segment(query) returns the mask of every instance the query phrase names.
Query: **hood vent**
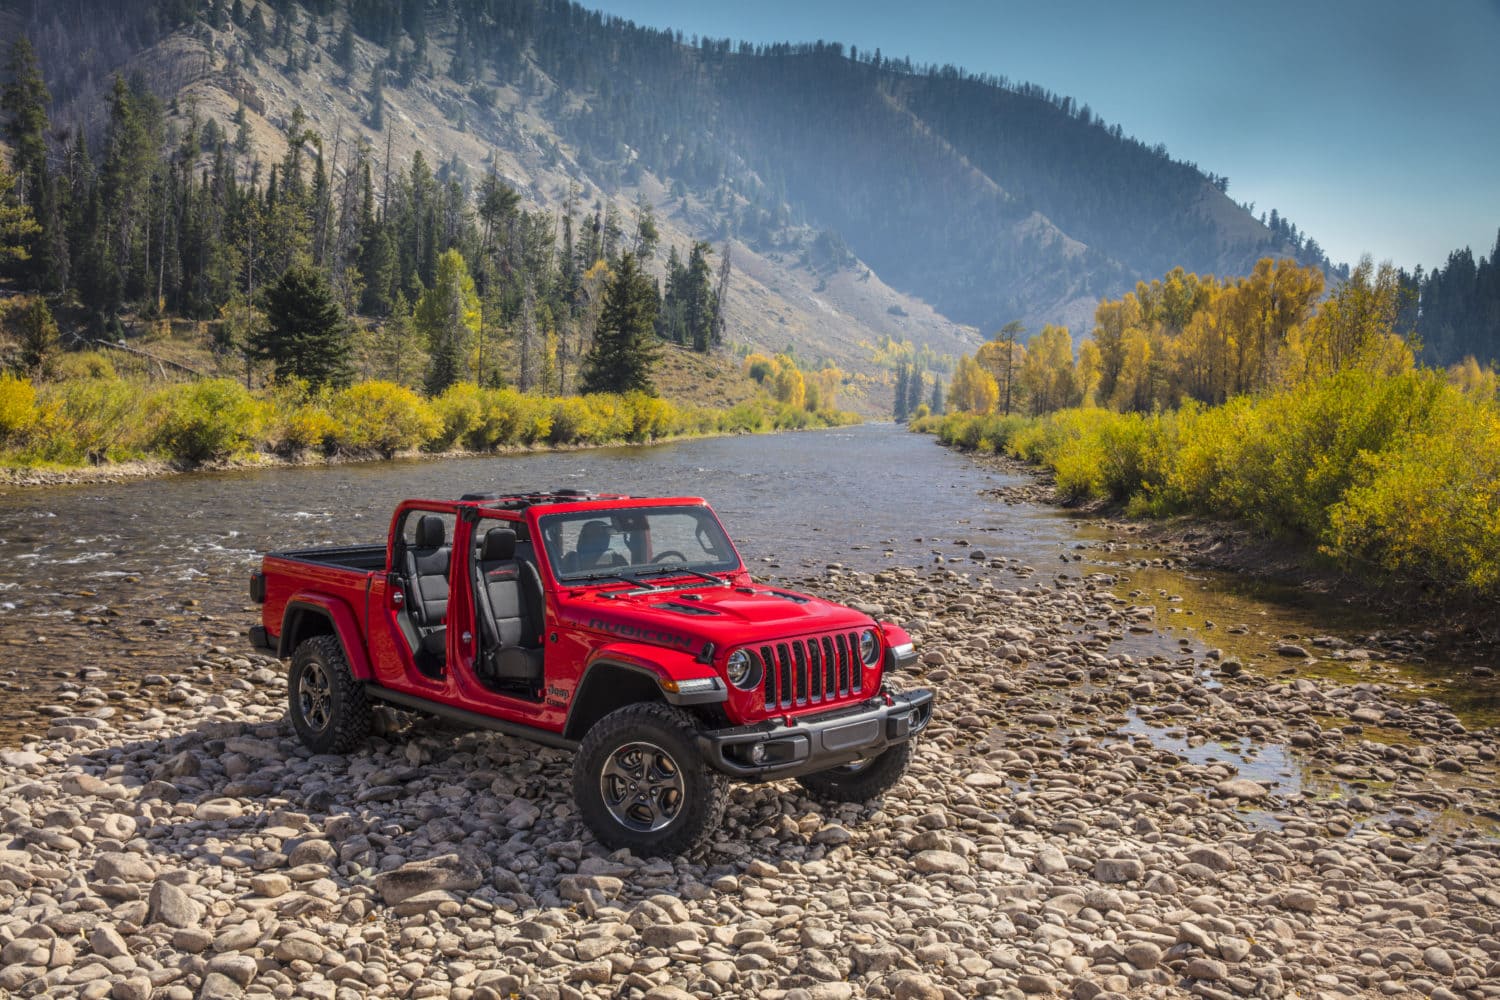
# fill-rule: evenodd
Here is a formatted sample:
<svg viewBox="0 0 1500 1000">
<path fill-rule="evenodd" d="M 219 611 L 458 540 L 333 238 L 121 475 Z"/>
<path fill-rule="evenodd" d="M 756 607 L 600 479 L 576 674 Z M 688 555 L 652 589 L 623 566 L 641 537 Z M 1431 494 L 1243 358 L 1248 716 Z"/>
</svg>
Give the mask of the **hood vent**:
<svg viewBox="0 0 1500 1000">
<path fill-rule="evenodd" d="M 719 616 L 721 612 L 700 606 L 669 601 L 651 605 L 657 609 L 672 611 L 693 616 Z"/>
</svg>

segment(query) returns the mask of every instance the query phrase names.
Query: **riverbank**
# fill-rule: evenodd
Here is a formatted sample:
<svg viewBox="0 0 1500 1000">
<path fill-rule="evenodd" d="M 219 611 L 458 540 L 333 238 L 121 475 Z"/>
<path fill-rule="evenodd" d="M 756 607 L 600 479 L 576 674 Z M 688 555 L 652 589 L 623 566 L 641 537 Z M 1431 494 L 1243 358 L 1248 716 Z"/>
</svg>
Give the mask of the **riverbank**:
<svg viewBox="0 0 1500 1000">
<path fill-rule="evenodd" d="M 853 422 L 831 426 L 769 427 L 754 429 L 714 430 L 636 441 L 618 440 L 525 445 L 505 445 L 482 451 L 451 449 L 437 451 L 410 448 L 387 455 L 370 453 L 315 455 L 306 453 L 290 456 L 261 452 L 246 456 L 195 463 L 183 463 L 158 460 L 111 462 L 84 467 L 26 468 L 0 466 L 0 494 L 9 488 L 99 485 L 185 474 L 269 469 L 329 467 L 347 465 L 373 465 L 381 463 L 485 458 L 577 452 L 631 446 L 647 446 L 736 435 L 826 430 L 839 426 L 851 426 Z"/>
<path fill-rule="evenodd" d="M 1042 504 L 1066 510 L 1095 524 L 1110 539 L 1088 543 L 1087 548 L 1127 565 L 1133 562 L 1168 569 L 1208 570 L 1253 578 L 1286 590 L 1330 599 L 1355 608 L 1385 616 L 1384 627 L 1406 654 L 1454 654 L 1465 663 L 1500 663 L 1500 631 L 1491 608 L 1481 601 L 1436 594 L 1425 588 L 1386 581 L 1376 583 L 1341 569 L 1310 546 L 1262 534 L 1241 523 L 1198 515 L 1176 515 L 1164 518 L 1131 516 L 1127 504 L 1105 499 L 1077 500 L 1059 490 L 1052 469 L 1003 454 L 969 452 L 967 456 L 984 468 L 1026 481 L 987 490 L 986 495 L 1006 504 Z M 1493 676 L 1492 668 L 1479 666 L 1480 676 Z"/>
<path fill-rule="evenodd" d="M 941 706 L 906 779 L 877 805 L 823 806 L 791 783 L 735 788 L 723 830 L 700 856 L 652 861 L 604 851 L 586 834 L 569 801 L 570 758 L 497 736 L 425 729 L 396 713 L 382 716 L 386 734 L 350 757 L 309 757 L 285 724 L 280 666 L 230 647 L 209 648 L 171 676 L 82 684 L 26 747 L 0 753 L 0 802 L 9 817 L 0 862 L 0 988 L 22 995 L 160 997 L 357 993 L 483 1000 L 499 997 L 805 998 L 1066 995 L 1091 1000 L 1136 996 L 1264 997 L 1416 993 L 1441 999 L 1492 996 L 1500 971 L 1500 843 L 1475 828 L 1496 813 L 1494 731 L 1469 731 L 1440 705 L 1404 703 L 1388 684 L 1333 684 L 1257 670 L 1204 649 L 1144 658 L 1120 650 L 1151 618 L 1095 574 L 1048 583 L 1012 559 L 957 554 L 943 564 L 865 574 L 836 569 L 791 584 L 878 609 L 918 636 L 923 663 L 899 684 L 936 686 Z"/>
<path fill-rule="evenodd" d="M 552 397 L 460 382 L 429 399 L 401 385 L 373 380 L 314 392 L 297 382 L 251 390 L 231 379 L 215 378 L 162 386 L 117 378 L 84 378 L 37 385 L 0 373 L 0 466 L 14 483 L 105 482 L 174 470 L 239 468 L 392 457 L 420 452 L 451 456 L 456 453 L 501 454 L 560 447 L 646 443 L 708 435 L 841 426 L 861 422 L 857 414 L 780 402 L 764 394 L 723 409 L 674 402 L 639 391 Z"/>
<path fill-rule="evenodd" d="M 7 487 L 43 487 L 97 485 L 184 474 L 271 469 L 311 468 L 351 465 L 370 465 L 393 462 L 434 461 L 453 459 L 479 459 L 503 456 L 562 453 L 635 445 L 646 446 L 753 432 L 721 432 L 715 431 L 637 442 L 576 443 L 532 446 L 514 445 L 483 452 L 458 449 L 441 451 L 405 450 L 389 456 L 374 454 L 350 454 L 285 456 L 263 453 L 238 458 L 188 464 L 159 461 L 132 461 L 85 467 L 48 469 L 0 467 L 0 493 Z"/>
</svg>

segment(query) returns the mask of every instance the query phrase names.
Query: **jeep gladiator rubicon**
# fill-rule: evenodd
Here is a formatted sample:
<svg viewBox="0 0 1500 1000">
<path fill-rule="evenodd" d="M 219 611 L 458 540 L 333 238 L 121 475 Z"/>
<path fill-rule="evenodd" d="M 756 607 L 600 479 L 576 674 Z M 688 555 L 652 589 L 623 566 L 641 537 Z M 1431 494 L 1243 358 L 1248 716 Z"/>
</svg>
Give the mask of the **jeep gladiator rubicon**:
<svg viewBox="0 0 1500 1000">
<path fill-rule="evenodd" d="M 839 801 L 864 801 L 892 788 L 906 770 L 914 738 L 932 718 L 931 690 L 890 691 L 885 676 L 916 661 L 912 641 L 902 629 L 847 607 L 753 580 L 717 518 L 702 498 L 638 498 L 559 491 L 528 494 L 469 494 L 457 501 L 407 500 L 395 509 L 386 544 L 271 553 L 251 578 L 251 596 L 264 607 L 251 642 L 287 660 L 290 720 L 303 744 L 317 753 L 349 752 L 367 738 L 374 700 L 574 751 L 573 793 L 582 818 L 603 844 L 647 854 L 682 853 L 703 841 L 721 822 L 729 778 L 750 781 L 795 778 L 816 795 Z"/>
</svg>

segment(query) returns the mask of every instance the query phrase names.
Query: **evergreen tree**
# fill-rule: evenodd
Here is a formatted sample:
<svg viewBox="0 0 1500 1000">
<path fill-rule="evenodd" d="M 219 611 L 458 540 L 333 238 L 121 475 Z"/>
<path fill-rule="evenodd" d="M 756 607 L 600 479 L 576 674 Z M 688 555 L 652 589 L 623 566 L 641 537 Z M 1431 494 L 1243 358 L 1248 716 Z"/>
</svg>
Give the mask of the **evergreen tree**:
<svg viewBox="0 0 1500 1000">
<path fill-rule="evenodd" d="M 895 422 L 901 423 L 907 420 L 909 411 L 907 405 L 909 378 L 909 366 L 904 362 L 898 362 L 895 377 L 895 386 L 893 396 L 893 414 Z"/>
<path fill-rule="evenodd" d="M 924 373 L 918 370 L 913 369 L 909 374 L 907 386 L 907 391 L 905 411 L 908 418 L 914 415 L 921 404 L 924 390 Z"/>
<path fill-rule="evenodd" d="M 583 389 L 587 393 L 641 391 L 651 395 L 656 394 L 650 371 L 660 355 L 653 327 L 658 304 L 654 282 L 640 270 L 633 254 L 625 253 L 619 260 L 615 274 L 606 289 L 602 311 L 593 346 L 584 362 Z"/>
<path fill-rule="evenodd" d="M 33 218 L 29 207 L 14 198 L 15 177 L 0 158 L 0 265 L 25 261 L 29 258 L 29 245 L 41 228 Z"/>
<path fill-rule="evenodd" d="M 932 391 L 929 404 L 929 410 L 932 415 L 939 416 L 944 413 L 944 393 L 941 378 L 934 374 Z"/>
<path fill-rule="evenodd" d="M 48 128 L 47 105 L 51 102 L 30 42 L 22 36 L 12 44 L 8 69 L 9 81 L 0 94 L 0 107 L 8 116 L 4 134 L 13 148 L 12 164 L 16 177 L 18 198 L 32 209 L 34 216 L 42 216 L 41 193 L 46 179 L 47 163 L 46 135 Z"/>
<path fill-rule="evenodd" d="M 21 369 L 39 377 L 45 377 L 50 374 L 59 342 L 59 331 L 53 316 L 45 300 L 39 296 L 34 296 L 20 300 L 10 309 L 10 322 L 14 329 L 19 349 L 19 360 Z"/>
<path fill-rule="evenodd" d="M 255 357 L 273 362 L 277 379 L 297 378 L 305 380 L 310 386 L 347 385 L 352 375 L 352 348 L 347 323 L 324 273 L 311 265 L 299 264 L 289 268 L 263 292 L 262 307 L 266 316 L 266 326 L 252 338 L 250 349 Z"/>
<path fill-rule="evenodd" d="M 731 244 L 726 240 L 723 249 L 717 284 L 712 301 L 712 313 L 710 327 L 710 343 L 716 347 L 723 343 L 726 324 L 728 289 L 731 273 Z"/>
<path fill-rule="evenodd" d="M 713 249 L 706 242 L 695 241 L 689 256 L 687 268 L 686 300 L 685 317 L 693 349 L 701 353 L 707 353 L 711 343 L 713 316 L 712 272 L 707 258 Z"/>
<path fill-rule="evenodd" d="M 343 70 L 346 75 L 353 72 L 355 57 L 355 45 L 352 21 L 347 21 L 338 39 L 333 53 L 336 64 Z"/>
<path fill-rule="evenodd" d="M 370 90 L 368 96 L 370 107 L 366 120 L 369 127 L 375 131 L 382 131 L 384 127 L 384 69 L 378 65 L 371 71 Z"/>
</svg>

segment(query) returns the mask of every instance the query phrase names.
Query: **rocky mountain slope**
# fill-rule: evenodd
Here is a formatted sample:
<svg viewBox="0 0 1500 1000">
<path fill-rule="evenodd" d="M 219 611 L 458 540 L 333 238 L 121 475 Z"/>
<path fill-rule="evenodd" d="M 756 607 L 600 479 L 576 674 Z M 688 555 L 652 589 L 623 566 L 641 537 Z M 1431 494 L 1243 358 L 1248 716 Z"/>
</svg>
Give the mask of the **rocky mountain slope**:
<svg viewBox="0 0 1500 1000">
<path fill-rule="evenodd" d="M 758 350 L 793 348 L 803 357 L 867 370 L 885 337 L 940 355 L 960 353 L 1008 320 L 1063 323 L 1086 333 L 1096 302 L 1177 265 L 1224 274 L 1242 272 L 1266 253 L 1322 254 L 1285 223 L 1270 230 L 1226 196 L 1226 183 L 1108 126 L 1085 106 L 1034 87 L 827 45 L 752 47 L 637 27 L 559 0 L 310 0 L 21 1 L 13 23 L 36 41 L 55 98 L 54 123 L 99 135 L 111 76 L 137 74 L 185 121 L 190 108 L 227 128 L 243 106 L 251 140 L 244 164 L 277 162 L 292 109 L 299 106 L 332 148 L 357 142 L 401 165 L 416 151 L 474 180 L 492 163 L 531 205 L 556 212 L 610 203 L 628 221 L 638 197 L 653 203 L 667 243 L 685 249 L 694 238 L 730 247 L 737 269 L 729 301 L 730 340 Z"/>
</svg>

